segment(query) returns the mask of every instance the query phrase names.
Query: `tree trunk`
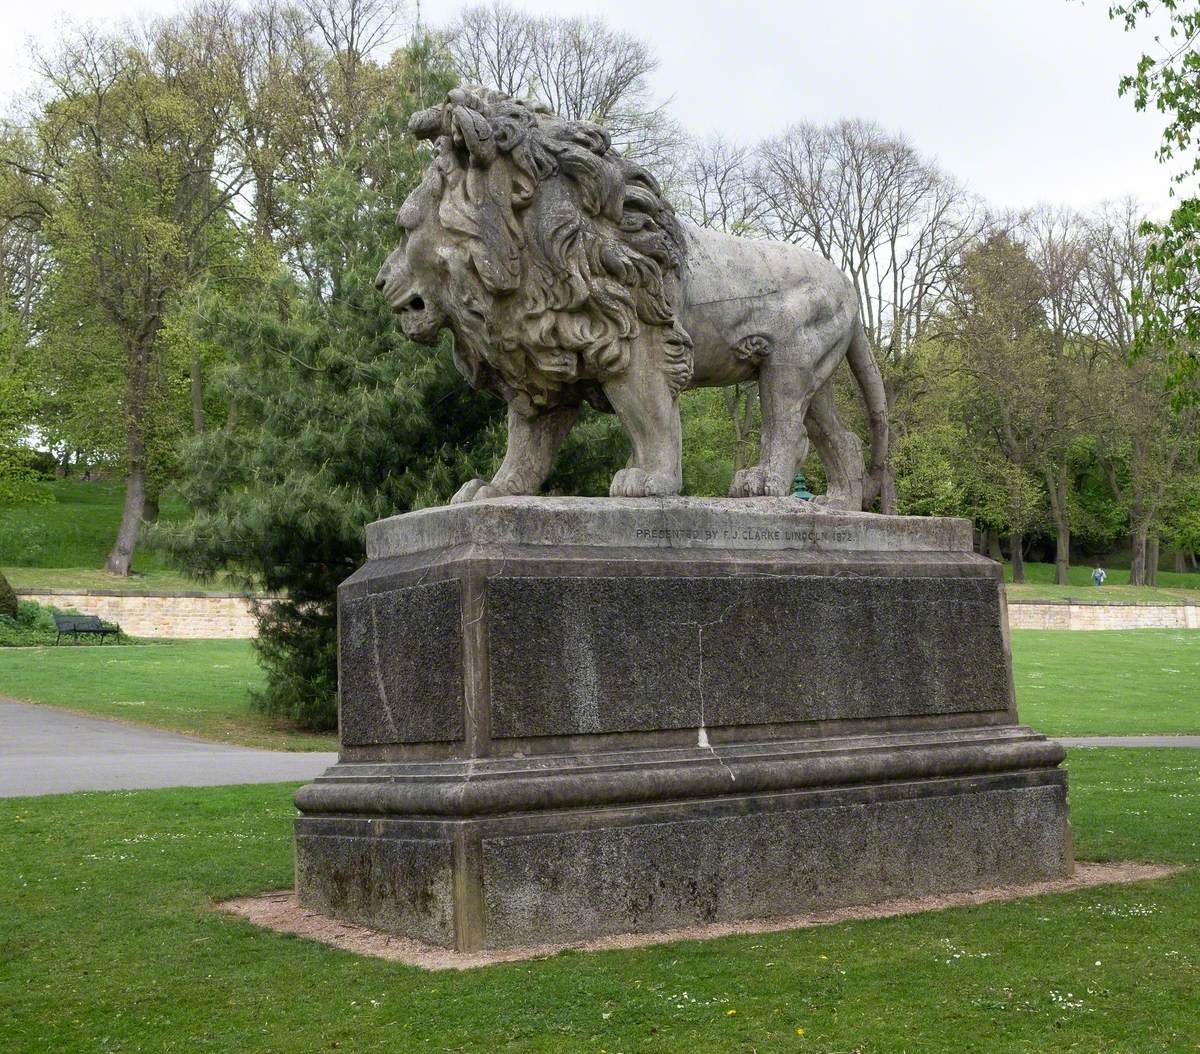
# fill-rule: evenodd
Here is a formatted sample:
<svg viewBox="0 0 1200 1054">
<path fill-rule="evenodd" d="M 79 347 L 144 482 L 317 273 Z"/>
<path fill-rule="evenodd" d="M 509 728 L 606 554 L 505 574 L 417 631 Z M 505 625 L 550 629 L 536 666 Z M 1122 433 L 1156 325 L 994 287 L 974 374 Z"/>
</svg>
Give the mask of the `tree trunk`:
<svg viewBox="0 0 1200 1054">
<path fill-rule="evenodd" d="M 1142 586 L 1147 584 L 1147 529 L 1144 525 L 1135 528 L 1131 541 L 1132 551 L 1129 582 L 1130 586 Z"/>
<path fill-rule="evenodd" d="M 126 420 L 127 466 L 126 493 L 121 522 L 116 540 L 105 564 L 108 573 L 125 577 L 130 575 L 132 561 L 145 508 L 147 491 L 145 438 L 146 434 L 145 409 L 149 361 L 149 347 L 147 342 L 131 343 L 127 351 L 130 363 L 127 393 Z"/>
<path fill-rule="evenodd" d="M 204 433 L 206 424 L 203 400 L 203 394 L 201 366 L 198 354 L 194 350 L 191 356 L 190 369 L 191 380 L 190 385 L 194 433 L 199 434 Z"/>
<path fill-rule="evenodd" d="M 1065 523 L 1058 523 L 1057 528 L 1055 570 L 1055 579 L 1057 585 L 1069 585 L 1070 526 Z"/>
<path fill-rule="evenodd" d="M 1187 568 L 1186 563 L 1186 553 L 1181 549 L 1176 549 L 1174 557 L 1174 571 L 1177 573 L 1186 573 Z"/>
<path fill-rule="evenodd" d="M 1047 466 L 1043 469 L 1052 516 L 1056 530 L 1055 581 L 1057 585 L 1069 585 L 1070 528 L 1069 523 L 1069 487 L 1064 468 Z"/>
<path fill-rule="evenodd" d="M 1025 584 L 1025 576 L 1023 554 L 1023 536 L 1022 532 L 1012 531 L 1010 535 L 1010 547 L 1012 570 L 1012 580 L 1014 584 Z"/>
<path fill-rule="evenodd" d="M 745 385 L 737 384 L 725 390 L 725 403 L 730 416 L 734 433 L 734 471 L 739 471 L 749 466 L 749 439 L 753 429 L 753 415 L 757 389 L 755 385 Z"/>
<path fill-rule="evenodd" d="M 999 535 L 995 529 L 988 528 L 985 534 L 985 553 L 989 558 L 998 562 L 1003 562 L 1003 556 L 1001 551 Z"/>
<path fill-rule="evenodd" d="M 1152 536 L 1147 540 L 1146 551 L 1146 584 L 1150 586 L 1157 586 L 1157 577 L 1159 558 L 1159 540 L 1157 536 Z"/>
<path fill-rule="evenodd" d="M 131 455 L 126 484 L 126 494 L 121 522 L 116 541 L 106 563 L 106 570 L 112 574 L 128 577 L 131 572 L 131 566 L 146 500 L 145 485 L 145 467 L 140 458 L 136 462 Z"/>
</svg>

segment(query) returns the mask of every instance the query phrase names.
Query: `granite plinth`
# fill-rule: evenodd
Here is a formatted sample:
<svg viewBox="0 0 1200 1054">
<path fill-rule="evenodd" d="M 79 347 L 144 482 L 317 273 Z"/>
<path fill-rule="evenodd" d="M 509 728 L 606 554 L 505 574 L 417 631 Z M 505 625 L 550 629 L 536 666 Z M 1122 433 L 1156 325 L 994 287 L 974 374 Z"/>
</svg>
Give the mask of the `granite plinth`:
<svg viewBox="0 0 1200 1054">
<path fill-rule="evenodd" d="M 370 525 L 367 564 L 340 589 L 340 763 L 297 793 L 297 887 L 301 902 L 321 912 L 462 950 L 787 914 L 884 898 L 1055 877 L 1070 873 L 1071 853 L 1061 746 L 1017 724 L 1000 568 L 973 553 L 966 521 L 829 513 L 790 499 L 507 499 L 420 511 Z"/>
</svg>

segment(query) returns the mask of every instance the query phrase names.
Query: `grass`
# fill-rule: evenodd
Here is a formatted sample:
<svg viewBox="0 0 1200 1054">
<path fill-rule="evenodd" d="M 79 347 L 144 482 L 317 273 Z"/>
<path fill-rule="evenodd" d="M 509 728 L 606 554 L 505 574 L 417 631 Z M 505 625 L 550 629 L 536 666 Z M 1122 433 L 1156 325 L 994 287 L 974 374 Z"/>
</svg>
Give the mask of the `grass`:
<svg viewBox="0 0 1200 1054">
<path fill-rule="evenodd" d="M 15 1051 L 404 1051 L 729 1054 L 855 1051 L 864 1054 L 1073 1051 L 1127 1053 L 1197 1050 L 1196 993 L 1200 980 L 1199 770 L 1194 753 L 1167 751 L 1075 751 L 1069 759 L 1077 853 L 1083 859 L 1135 858 L 1194 865 L 1171 879 L 921 915 L 627 951 L 575 954 L 460 973 L 427 973 L 265 931 L 208 910 L 214 900 L 288 886 L 292 880 L 290 785 L 76 795 L 5 801 L 0 847 L 7 865 L 0 872 L 0 1005 L 6 1007 L 0 1049 Z"/>
<path fill-rule="evenodd" d="M 16 506 L 0 510 L 0 567 L 101 568 L 114 542 L 121 518 L 125 486 L 118 481 L 57 480 L 46 485 L 52 500 L 45 504 Z M 164 554 L 140 545 L 135 558 L 135 567 L 140 571 L 168 569 Z M 168 495 L 161 501 L 160 518 L 166 522 L 187 515 L 182 503 Z"/>
<path fill-rule="evenodd" d="M 139 593 L 144 592 L 245 592 L 240 586 L 225 579 L 214 582 L 202 583 L 178 571 L 166 569 L 139 571 L 128 578 L 112 575 L 102 569 L 82 568 L 1 567 L 14 589 L 41 589 L 102 590 Z"/>
<path fill-rule="evenodd" d="M 122 719 L 212 740 L 266 748 L 296 750 L 335 750 L 337 737 L 299 732 L 250 709 L 249 693 L 263 681 L 250 641 L 240 640 L 160 641 L 133 647 L 51 647 L 0 650 L 0 694 L 95 715 Z"/>
<path fill-rule="evenodd" d="M 1200 734 L 1200 631 L 1145 630 L 1082 632 L 1031 630 L 1013 631 L 1013 663 L 1020 720 L 1050 735 L 1131 735 L 1153 733 Z"/>
<path fill-rule="evenodd" d="M 247 694 L 262 682 L 250 641 L 159 641 L 133 648 L 50 647 L 0 650 L 0 694 L 99 715 L 124 719 L 220 741 L 281 749 L 336 749 L 336 738 L 293 731 L 251 710 Z M 1014 674 L 1021 720 L 1050 735 L 1200 734 L 1200 631 L 1144 630 L 1087 633 L 1059 631 L 1021 630 L 1013 632 Z"/>
<path fill-rule="evenodd" d="M 1160 570 L 1158 574 L 1159 587 L 1132 586 L 1128 585 L 1129 569 L 1105 566 L 1107 578 L 1103 587 L 1095 587 L 1090 579 L 1095 564 L 1069 567 L 1069 586 L 1054 585 L 1055 569 L 1053 564 L 1025 563 L 1026 583 L 1013 586 L 1011 564 L 1004 566 L 1008 597 L 1011 601 L 1034 600 L 1085 600 L 1095 602 L 1131 602 L 1165 604 L 1177 604 L 1183 602 L 1200 602 L 1200 573 L 1182 573 Z"/>
<path fill-rule="evenodd" d="M 118 481 L 87 481 L 68 479 L 49 482 L 45 487 L 52 500 L 45 504 L 0 508 L 0 567 L 15 588 L 50 588 L 185 591 L 229 591 L 234 588 L 225 582 L 202 584 L 170 567 L 165 554 L 142 541 L 137 547 L 131 578 L 110 575 L 102 569 L 114 542 L 122 515 L 124 484 Z M 169 493 L 161 501 L 160 518 L 164 523 L 187 517 L 186 505 Z"/>
<path fill-rule="evenodd" d="M 110 575 L 102 569 L 114 541 L 121 516 L 125 485 L 118 481 L 85 481 L 70 478 L 46 484 L 51 503 L 0 509 L 0 568 L 15 588 L 108 589 L 122 591 L 241 591 L 241 587 L 227 578 L 204 584 L 170 567 L 164 553 L 140 543 L 134 559 L 134 576 L 127 578 Z M 1159 588 L 1128 586 L 1128 568 L 1109 567 L 1107 584 L 1098 590 L 1090 583 L 1091 565 L 1070 568 L 1070 586 L 1055 586 L 1053 564 L 1026 563 L 1027 584 L 1008 587 L 1011 600 L 1078 599 L 1170 604 L 1200 599 L 1200 573 L 1159 572 Z M 185 518 L 188 512 L 182 502 L 169 493 L 161 501 L 160 517 L 163 522 Z M 1011 565 L 1005 565 L 1006 577 L 1011 581 Z"/>
</svg>

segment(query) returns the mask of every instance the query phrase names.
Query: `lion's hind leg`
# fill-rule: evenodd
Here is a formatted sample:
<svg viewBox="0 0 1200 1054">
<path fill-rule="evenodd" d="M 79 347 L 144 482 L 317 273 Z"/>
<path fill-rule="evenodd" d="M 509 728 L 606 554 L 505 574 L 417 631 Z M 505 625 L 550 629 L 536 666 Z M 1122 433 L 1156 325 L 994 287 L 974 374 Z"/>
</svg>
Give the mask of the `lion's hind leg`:
<svg viewBox="0 0 1200 1054">
<path fill-rule="evenodd" d="M 806 429 L 816 449 L 826 473 L 828 484 L 827 493 L 815 499 L 818 503 L 830 508 L 858 511 L 863 508 L 864 463 L 861 442 L 856 434 L 843 424 L 837 412 L 832 379 L 815 394 L 805 419 Z"/>
<path fill-rule="evenodd" d="M 785 363 L 769 360 L 759 370 L 759 387 L 763 421 L 760 460 L 758 465 L 736 472 L 729 490 L 730 497 L 786 496 L 791 493 L 796 465 L 807 454 L 808 440 L 804 424 L 807 407 L 812 394 L 807 388 L 809 373 Z"/>
</svg>

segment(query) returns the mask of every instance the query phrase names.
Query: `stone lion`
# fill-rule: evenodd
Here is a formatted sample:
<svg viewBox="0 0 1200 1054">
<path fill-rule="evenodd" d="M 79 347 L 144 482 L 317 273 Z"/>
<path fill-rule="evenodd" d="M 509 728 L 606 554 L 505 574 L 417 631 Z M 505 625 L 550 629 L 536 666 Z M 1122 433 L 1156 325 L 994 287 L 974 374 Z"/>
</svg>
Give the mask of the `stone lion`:
<svg viewBox="0 0 1200 1054">
<path fill-rule="evenodd" d="M 612 150 L 607 132 L 593 123 L 560 119 L 542 107 L 481 88 L 459 87 L 442 104 L 413 115 L 410 133 L 435 142 L 435 158 L 397 215 L 403 241 L 386 259 L 376 281 L 410 340 L 432 345 L 444 327 L 453 331 L 455 363 L 473 387 L 494 391 L 508 403 L 508 440 L 505 460 L 492 480 L 471 479 L 452 500 L 538 493 L 583 402 L 617 414 L 631 441 L 632 456 L 610 483 L 612 496 L 669 496 L 681 492 L 681 428 L 676 396 L 685 389 L 758 380 L 762 413 L 761 461 L 734 476 L 730 496 L 786 495 L 812 440 L 829 476 L 828 505 L 858 510 L 877 496 L 887 451 L 887 406 L 881 377 L 860 322 L 857 298 L 849 281 L 826 259 L 791 245 L 734 237 L 681 223 L 650 173 Z M 871 437 L 871 467 L 865 472 L 861 444 L 836 414 L 831 376 L 846 358 L 865 398 Z"/>
</svg>

